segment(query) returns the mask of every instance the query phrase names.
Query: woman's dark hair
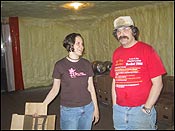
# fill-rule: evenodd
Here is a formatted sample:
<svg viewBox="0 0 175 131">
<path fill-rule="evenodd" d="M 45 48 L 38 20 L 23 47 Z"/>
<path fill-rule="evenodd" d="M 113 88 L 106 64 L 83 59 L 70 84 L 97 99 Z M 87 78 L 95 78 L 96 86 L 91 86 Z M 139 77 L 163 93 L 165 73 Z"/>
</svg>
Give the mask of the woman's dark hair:
<svg viewBox="0 0 175 131">
<path fill-rule="evenodd" d="M 64 40 L 63 43 L 64 48 L 65 47 L 68 52 L 73 52 L 74 50 L 73 46 L 75 43 L 75 38 L 78 36 L 80 36 L 82 39 L 84 43 L 83 37 L 78 33 L 72 33 L 68 35 L 67 35 Z"/>
<path fill-rule="evenodd" d="M 130 25 L 132 26 L 128 26 L 130 27 L 132 31 L 132 35 L 134 36 L 135 40 L 138 40 L 139 34 L 139 30 L 136 26 Z M 114 29 L 113 34 L 113 35 L 118 41 L 117 33 L 117 29 Z"/>
</svg>

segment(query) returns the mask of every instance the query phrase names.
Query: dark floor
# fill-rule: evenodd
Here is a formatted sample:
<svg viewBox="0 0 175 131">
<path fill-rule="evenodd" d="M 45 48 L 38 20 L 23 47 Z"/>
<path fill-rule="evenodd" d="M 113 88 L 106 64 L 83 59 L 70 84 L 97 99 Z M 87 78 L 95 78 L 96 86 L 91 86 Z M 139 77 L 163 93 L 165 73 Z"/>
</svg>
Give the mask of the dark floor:
<svg viewBox="0 0 175 131">
<path fill-rule="evenodd" d="M 46 96 L 50 89 L 50 87 L 38 87 L 40 88 L 29 89 L 21 91 L 11 92 L 2 92 L 1 90 L 1 130 L 8 130 L 10 129 L 11 121 L 12 114 L 15 113 L 22 115 L 24 114 L 25 107 L 25 103 L 28 102 L 42 102 Z M 94 125 L 92 129 L 95 130 L 114 130 L 112 120 L 112 109 L 111 107 L 100 103 L 99 105 L 100 113 L 101 118 L 98 124 Z M 59 120 L 59 94 L 54 101 L 49 105 L 48 110 L 48 114 L 55 114 L 56 116 L 56 124 L 55 129 L 58 130 L 60 129 Z M 167 125 L 163 123 L 158 123 L 158 130 L 174 130 L 174 126 Z"/>
</svg>

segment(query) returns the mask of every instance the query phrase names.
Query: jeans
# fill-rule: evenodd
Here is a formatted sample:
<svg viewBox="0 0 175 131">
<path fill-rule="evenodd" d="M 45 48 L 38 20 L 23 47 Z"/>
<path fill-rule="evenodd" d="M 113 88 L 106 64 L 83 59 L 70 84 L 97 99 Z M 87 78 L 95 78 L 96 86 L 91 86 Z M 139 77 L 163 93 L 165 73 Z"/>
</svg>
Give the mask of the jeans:
<svg viewBox="0 0 175 131">
<path fill-rule="evenodd" d="M 116 105 L 113 105 L 113 122 L 115 130 L 156 130 L 156 111 L 154 107 L 151 109 L 151 113 L 149 114 L 144 113 L 142 110 L 143 105 L 135 107 L 119 106 L 118 104 L 114 104 Z"/>
<path fill-rule="evenodd" d="M 91 130 L 93 118 L 94 106 L 92 101 L 91 103 L 84 106 L 78 107 L 67 107 L 60 105 L 60 122 L 61 130 Z"/>
</svg>

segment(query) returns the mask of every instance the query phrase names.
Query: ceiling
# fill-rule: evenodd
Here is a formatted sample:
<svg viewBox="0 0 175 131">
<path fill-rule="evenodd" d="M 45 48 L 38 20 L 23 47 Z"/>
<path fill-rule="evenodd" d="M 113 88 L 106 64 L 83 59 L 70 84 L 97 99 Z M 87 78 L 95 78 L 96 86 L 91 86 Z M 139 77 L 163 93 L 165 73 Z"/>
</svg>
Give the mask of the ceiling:
<svg viewBox="0 0 175 131">
<path fill-rule="evenodd" d="M 101 17 L 107 14 L 112 13 L 118 10 L 121 10 L 135 7 L 142 6 L 150 4 L 150 5 L 160 3 L 166 1 L 80 1 L 83 2 L 87 2 L 93 4 L 93 6 L 88 8 L 82 8 L 81 10 L 77 10 L 67 9 L 60 6 L 71 1 L 1 1 L 1 17 L 12 17 L 16 16 L 21 17 L 45 18 L 50 19 L 58 19 L 60 22 L 65 23 L 69 23 L 69 22 L 77 24 L 81 24 L 86 23 L 86 24 L 91 23 L 95 21 Z"/>
</svg>

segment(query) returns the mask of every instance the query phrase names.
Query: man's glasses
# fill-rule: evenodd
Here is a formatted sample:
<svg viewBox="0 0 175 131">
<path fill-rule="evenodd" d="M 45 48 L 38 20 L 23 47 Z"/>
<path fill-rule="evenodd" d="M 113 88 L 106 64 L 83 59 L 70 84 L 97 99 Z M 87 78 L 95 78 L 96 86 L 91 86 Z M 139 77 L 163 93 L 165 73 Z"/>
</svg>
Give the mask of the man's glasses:
<svg viewBox="0 0 175 131">
<path fill-rule="evenodd" d="M 117 32 L 117 36 L 118 35 L 122 33 L 120 32 L 129 33 L 129 31 L 131 28 L 127 26 L 126 27 L 122 27 L 118 28 L 116 34 Z"/>
</svg>

